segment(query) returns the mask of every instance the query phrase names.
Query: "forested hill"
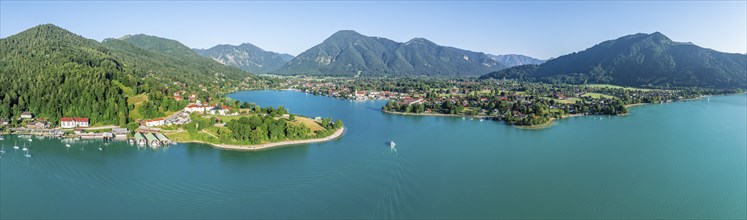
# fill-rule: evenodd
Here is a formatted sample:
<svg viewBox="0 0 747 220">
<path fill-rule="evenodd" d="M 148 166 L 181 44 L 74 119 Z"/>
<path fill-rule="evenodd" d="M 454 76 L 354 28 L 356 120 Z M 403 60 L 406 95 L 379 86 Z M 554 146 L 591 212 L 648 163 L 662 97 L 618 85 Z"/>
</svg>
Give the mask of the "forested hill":
<svg viewBox="0 0 747 220">
<path fill-rule="evenodd" d="M 126 122 L 128 114 L 126 100 L 122 90 L 111 81 L 116 80 L 123 82 L 132 82 L 133 77 L 123 68 L 123 64 L 111 55 L 111 51 L 92 40 L 86 39 L 53 25 L 48 24 L 38 26 L 0 40 L 0 107 L 0 118 L 18 117 L 23 111 L 33 112 L 36 116 L 59 120 L 60 117 L 89 117 L 92 123 L 103 122 L 122 125 Z"/>
<path fill-rule="evenodd" d="M 164 56 L 172 58 L 173 61 L 186 69 L 193 69 L 198 74 L 222 77 L 235 80 L 241 80 L 252 75 L 237 68 L 224 65 L 212 59 L 200 55 L 188 47 L 174 40 L 141 34 L 135 35 L 127 35 L 117 39 L 133 45 Z"/>
<path fill-rule="evenodd" d="M 404 43 L 400 43 L 384 38 L 365 36 L 349 29 L 337 32 L 321 43 L 298 55 L 276 72 L 282 74 L 288 74 L 354 76 L 359 74 L 366 76 L 389 75 L 408 76 L 420 75 L 435 76 L 478 76 L 484 73 L 505 68 L 506 66 L 483 53 L 476 52 L 438 45 L 424 38 L 416 38 Z"/>
<path fill-rule="evenodd" d="M 637 34 L 625 36 L 617 39 L 603 42 L 583 51 L 562 56 L 548 61 L 536 67 L 520 66 L 490 73 L 480 78 L 519 78 L 549 82 L 582 83 L 605 83 L 629 86 L 684 87 L 729 88 L 747 88 L 747 55 L 725 53 L 700 47 L 691 43 L 674 42 L 660 32 L 649 34 Z"/>
<path fill-rule="evenodd" d="M 202 99 L 235 89 L 248 88 L 255 85 L 257 79 L 252 75 L 233 67 L 229 67 L 198 55 L 190 49 L 182 50 L 180 42 L 172 41 L 162 48 L 174 48 L 174 50 L 156 50 L 161 38 L 151 41 L 150 49 L 142 48 L 122 40 L 108 39 L 102 43 L 82 37 L 54 25 L 48 24 L 38 26 L 0 40 L 0 119 L 16 118 L 24 111 L 32 112 L 38 117 L 47 118 L 54 123 L 61 117 L 90 117 L 91 123 L 114 124 L 123 125 L 129 122 L 127 96 L 148 93 L 149 101 L 158 109 L 160 101 L 176 91 L 184 90 L 197 93 Z"/>
</svg>

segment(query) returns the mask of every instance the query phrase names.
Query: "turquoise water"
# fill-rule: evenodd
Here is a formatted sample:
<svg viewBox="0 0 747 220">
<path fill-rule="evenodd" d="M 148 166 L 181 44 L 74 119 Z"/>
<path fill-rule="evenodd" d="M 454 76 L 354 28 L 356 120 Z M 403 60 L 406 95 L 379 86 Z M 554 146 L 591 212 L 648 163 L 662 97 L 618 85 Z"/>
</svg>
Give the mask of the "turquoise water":
<svg viewBox="0 0 747 220">
<path fill-rule="evenodd" d="M 222 151 L 198 144 L 181 144 L 160 150 L 141 150 L 122 142 L 104 143 L 102 152 L 96 149 L 101 142 L 74 142 L 69 149 L 58 139 L 32 139 L 30 159 L 11 148 L 17 136 L 5 135 L 5 153 L 0 160 L 0 218 L 747 218 L 747 95 L 713 97 L 705 100 L 633 107 L 630 115 L 622 117 L 582 117 L 560 120 L 552 128 L 540 130 L 524 130 L 489 121 L 464 120 L 454 117 L 418 117 L 383 114 L 378 110 L 384 102 L 356 102 L 287 91 L 251 91 L 229 95 L 234 99 L 255 102 L 263 106 L 283 105 L 294 113 L 343 119 L 348 130 L 342 138 L 331 142 L 301 145 L 258 152 Z M 386 142 L 392 140 L 397 143 L 397 151 L 391 151 Z M 30 143 L 24 138 L 18 143 Z"/>
</svg>

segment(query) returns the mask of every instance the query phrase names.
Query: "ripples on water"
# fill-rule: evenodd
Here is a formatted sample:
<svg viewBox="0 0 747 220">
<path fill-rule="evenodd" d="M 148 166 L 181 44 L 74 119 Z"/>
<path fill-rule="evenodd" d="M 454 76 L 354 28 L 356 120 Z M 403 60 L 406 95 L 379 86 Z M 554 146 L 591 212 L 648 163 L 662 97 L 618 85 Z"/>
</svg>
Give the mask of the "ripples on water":
<svg viewBox="0 0 747 220">
<path fill-rule="evenodd" d="M 74 141 L 55 139 L 35 139 L 31 144 L 31 158 L 23 157 L 23 151 L 11 149 L 16 136 L 5 135 L 5 153 L 0 160 L 0 218 L 401 218 L 715 218 L 746 218 L 745 203 L 745 125 L 736 122 L 745 121 L 745 100 L 725 97 L 712 97 L 709 103 L 695 102 L 635 107 L 627 117 L 583 117 L 560 120 L 551 129 L 529 130 L 512 128 L 497 122 L 445 117 L 416 117 L 382 114 L 377 109 L 383 102 L 352 102 L 285 92 L 250 92 L 251 97 L 231 97 L 240 100 L 250 100 L 264 106 L 283 105 L 292 111 L 308 115 L 341 118 L 350 129 L 341 139 L 323 143 L 302 145 L 257 152 L 221 151 L 201 144 L 182 144 L 154 150 L 148 148 L 140 149 L 124 142 Z M 398 143 L 396 151 L 385 145 L 390 139 Z"/>
</svg>

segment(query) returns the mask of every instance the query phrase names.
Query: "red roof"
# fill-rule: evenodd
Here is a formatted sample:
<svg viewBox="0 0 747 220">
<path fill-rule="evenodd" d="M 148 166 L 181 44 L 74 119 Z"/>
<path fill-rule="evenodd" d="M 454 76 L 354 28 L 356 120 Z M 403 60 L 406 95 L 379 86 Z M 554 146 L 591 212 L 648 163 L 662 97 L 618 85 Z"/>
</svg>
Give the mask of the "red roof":
<svg viewBox="0 0 747 220">
<path fill-rule="evenodd" d="M 89 121 L 89 119 L 87 118 L 76 118 L 64 117 L 59 120 L 62 122 L 84 122 L 88 123 Z"/>
<path fill-rule="evenodd" d="M 145 121 L 147 122 L 162 121 L 165 119 L 161 118 L 155 118 L 157 119 L 147 120 Z"/>
</svg>

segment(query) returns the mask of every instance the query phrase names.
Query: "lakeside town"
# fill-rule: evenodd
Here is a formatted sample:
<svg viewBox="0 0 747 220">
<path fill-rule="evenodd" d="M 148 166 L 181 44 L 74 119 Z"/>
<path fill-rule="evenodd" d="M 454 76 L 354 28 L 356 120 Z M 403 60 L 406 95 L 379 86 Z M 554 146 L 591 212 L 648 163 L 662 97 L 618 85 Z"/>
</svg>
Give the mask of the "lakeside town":
<svg viewBox="0 0 747 220">
<path fill-rule="evenodd" d="M 581 85 L 561 84 L 553 84 L 507 80 L 446 79 L 428 78 L 368 78 L 358 79 L 327 77 L 320 78 L 300 77 L 288 77 L 287 81 L 280 85 L 291 89 L 312 94 L 359 101 L 374 100 L 388 100 L 387 104 L 382 107 L 383 112 L 400 114 L 473 117 L 499 120 L 511 125 L 534 126 L 546 124 L 555 119 L 575 116 L 592 115 L 627 115 L 627 107 L 645 103 L 659 103 L 693 99 L 708 95 L 726 94 L 743 92 L 739 90 L 716 90 L 697 88 L 637 88 L 598 84 Z"/>
</svg>

